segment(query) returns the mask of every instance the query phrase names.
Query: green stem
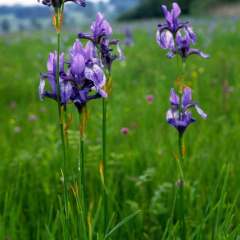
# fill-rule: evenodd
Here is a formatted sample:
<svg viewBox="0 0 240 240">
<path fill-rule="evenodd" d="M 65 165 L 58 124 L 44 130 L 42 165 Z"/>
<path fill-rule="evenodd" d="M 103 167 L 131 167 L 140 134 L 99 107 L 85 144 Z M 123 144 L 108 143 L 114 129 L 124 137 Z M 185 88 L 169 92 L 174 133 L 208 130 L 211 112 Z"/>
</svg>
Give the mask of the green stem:
<svg viewBox="0 0 240 240">
<path fill-rule="evenodd" d="M 81 191 L 79 192 L 81 192 L 80 196 L 82 196 L 82 201 L 83 205 L 82 209 L 84 222 L 84 231 L 86 231 L 87 231 L 88 227 L 87 216 L 88 209 L 87 211 L 86 191 L 85 178 L 85 170 L 84 151 L 84 137 L 83 133 L 80 133 L 80 143 L 79 152 L 78 171 L 78 178 L 79 184 Z M 81 115 L 79 112 L 79 123 L 81 123 Z M 84 234 L 84 236 L 87 236 L 86 232 Z"/>
<path fill-rule="evenodd" d="M 103 98 L 103 116 L 102 129 L 103 143 L 102 148 L 103 146 L 103 168 L 104 184 L 103 191 L 104 191 L 103 195 L 104 211 L 104 234 L 106 234 L 108 223 L 108 196 L 106 191 L 107 187 L 107 167 L 106 148 L 106 137 L 107 119 L 107 99 Z"/>
<path fill-rule="evenodd" d="M 60 134 L 61 138 L 62 158 L 62 170 L 64 178 L 64 199 L 65 219 L 65 226 L 66 236 L 67 240 L 69 239 L 69 219 L 68 200 L 67 188 L 66 175 L 66 153 L 64 136 L 63 127 L 63 123 L 61 119 L 61 109 L 60 90 L 59 70 L 60 42 L 60 33 L 61 32 L 57 33 L 57 67 L 56 72 L 57 90 L 58 110 L 59 114 Z M 59 21 L 58 16 L 58 12 L 56 15 L 57 26 Z"/>
<path fill-rule="evenodd" d="M 179 133 L 179 150 L 181 158 L 180 159 L 181 172 L 180 177 L 180 224 L 181 240 L 185 240 L 186 238 L 186 232 L 185 215 L 184 198 L 184 178 L 183 171 L 184 173 L 183 167 L 183 163 L 184 159 L 183 152 L 184 145 L 183 138 L 183 134 L 181 133 Z"/>
</svg>

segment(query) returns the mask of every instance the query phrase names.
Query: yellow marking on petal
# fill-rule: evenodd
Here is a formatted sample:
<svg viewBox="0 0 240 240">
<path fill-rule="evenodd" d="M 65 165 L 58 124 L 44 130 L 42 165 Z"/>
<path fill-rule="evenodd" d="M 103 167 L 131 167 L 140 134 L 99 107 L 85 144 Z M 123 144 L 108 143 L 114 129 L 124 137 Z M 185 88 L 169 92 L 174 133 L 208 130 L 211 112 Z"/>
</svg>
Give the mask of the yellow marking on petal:
<svg viewBox="0 0 240 240">
<path fill-rule="evenodd" d="M 15 120 L 14 119 L 10 119 L 9 122 L 10 124 L 14 124 L 15 122 Z"/>
</svg>

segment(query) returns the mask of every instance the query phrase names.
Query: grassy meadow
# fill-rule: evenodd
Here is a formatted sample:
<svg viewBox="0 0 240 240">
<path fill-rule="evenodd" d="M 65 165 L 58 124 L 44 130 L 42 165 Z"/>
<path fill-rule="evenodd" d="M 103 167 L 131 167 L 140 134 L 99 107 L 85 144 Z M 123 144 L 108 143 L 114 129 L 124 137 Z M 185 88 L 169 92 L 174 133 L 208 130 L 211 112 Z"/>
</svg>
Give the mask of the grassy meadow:
<svg viewBox="0 0 240 240">
<path fill-rule="evenodd" d="M 133 22 L 129 24 L 112 24 L 114 38 L 125 39 L 124 30 L 126 26 L 130 27 L 133 35 L 134 47 L 126 46 L 123 51 L 127 59 L 123 62 L 114 61 L 112 70 L 113 80 L 113 90 L 108 101 L 108 121 L 107 132 L 109 213 L 115 212 L 112 226 L 136 210 L 143 211 L 111 235 L 110 239 L 121 240 L 130 240 L 161 239 L 172 212 L 178 174 L 177 165 L 172 151 L 178 153 L 178 131 L 166 123 L 166 113 L 170 106 L 169 98 L 171 87 L 177 88 L 177 64 L 175 58 L 171 60 L 166 57 L 167 51 L 162 50 L 156 42 L 155 37 L 158 23 L 164 23 L 163 19 Z M 23 32 L 0 36 L 0 107 L 1 111 L 0 142 L 0 239 L 17 240 L 63 239 L 58 196 L 63 197 L 63 180 L 61 174 L 62 165 L 57 103 L 46 97 L 42 103 L 38 97 L 39 73 L 47 73 L 46 65 L 49 52 L 56 50 L 55 31 L 53 27 L 47 31 Z M 185 200 L 187 231 L 189 235 L 195 230 L 202 220 L 215 181 L 224 164 L 230 163 L 230 167 L 222 218 L 236 200 L 233 212 L 235 214 L 226 231 L 230 232 L 240 223 L 240 201 L 236 198 L 240 189 L 240 169 L 239 165 L 240 145 L 240 20 L 232 18 L 192 18 L 184 17 L 183 21 L 189 20 L 197 35 L 197 45 L 191 46 L 211 55 L 210 59 L 203 59 L 196 55 L 191 55 L 187 60 L 186 84 L 194 90 L 193 101 L 199 101 L 199 106 L 209 115 L 205 121 L 193 109 L 192 114 L 198 121 L 189 126 L 185 134 L 185 143 L 186 149 L 184 167 L 186 183 L 185 188 Z M 86 178 L 87 196 L 90 217 L 94 216 L 102 194 L 102 188 L 99 165 L 102 156 L 101 139 L 102 100 L 98 99 L 88 103 L 91 113 L 85 129 Z M 74 106 L 70 105 L 67 110 L 73 112 L 73 120 L 69 130 L 69 144 L 68 183 L 74 184 L 70 172 L 70 163 L 77 170 L 77 157 L 79 144 L 78 117 Z M 67 52 L 73 44 L 79 31 L 90 32 L 80 26 L 73 29 L 63 29 L 61 50 Z M 201 240 L 213 239 L 214 230 L 217 214 L 217 209 L 204 225 Z M 180 239 L 177 234 L 179 226 L 178 200 L 176 202 L 173 221 L 175 227 L 173 239 Z M 219 201 L 224 183 L 224 172 L 211 205 L 212 208 Z M 68 185 L 69 200 L 73 215 L 77 207 L 70 185 Z M 100 213 L 95 230 L 101 232 L 103 225 Z M 74 225 L 70 223 L 71 239 L 76 239 L 74 233 Z M 120 132 L 123 127 L 130 129 L 127 135 Z M 151 102 L 145 98 L 149 95 L 155 96 Z M 234 239 L 240 239 L 239 232 Z"/>
</svg>

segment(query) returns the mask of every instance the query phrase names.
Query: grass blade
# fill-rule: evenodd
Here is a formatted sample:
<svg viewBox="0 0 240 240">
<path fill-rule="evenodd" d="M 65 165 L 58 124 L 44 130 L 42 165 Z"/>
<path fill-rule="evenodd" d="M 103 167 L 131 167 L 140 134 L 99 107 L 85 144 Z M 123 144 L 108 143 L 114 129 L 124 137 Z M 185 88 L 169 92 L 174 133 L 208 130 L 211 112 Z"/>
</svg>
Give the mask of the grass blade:
<svg viewBox="0 0 240 240">
<path fill-rule="evenodd" d="M 116 230 L 119 228 L 131 219 L 136 215 L 142 211 L 143 210 L 139 210 L 135 212 L 124 219 L 120 222 L 106 235 L 105 235 L 104 239 L 105 239 Z"/>
</svg>

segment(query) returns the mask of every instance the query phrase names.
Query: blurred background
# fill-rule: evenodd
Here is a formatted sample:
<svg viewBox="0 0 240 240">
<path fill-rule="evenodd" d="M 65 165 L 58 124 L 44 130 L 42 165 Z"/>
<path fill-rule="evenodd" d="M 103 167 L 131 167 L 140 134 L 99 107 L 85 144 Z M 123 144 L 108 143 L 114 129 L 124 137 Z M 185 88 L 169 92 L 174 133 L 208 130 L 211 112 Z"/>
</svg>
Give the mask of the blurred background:
<svg viewBox="0 0 240 240">
<path fill-rule="evenodd" d="M 78 26 L 92 21 L 95 17 L 98 11 L 103 12 L 110 21 L 114 20 L 125 21 L 136 19 L 158 18 L 163 16 L 162 5 L 166 5 L 170 9 L 173 1 L 163 0 L 104 0 L 106 1 L 98 0 L 89 0 L 85 9 L 79 9 L 78 5 L 66 3 L 65 19 L 64 22 L 65 26 Z M 9 1 L 0 1 L 0 34 L 17 31 L 24 31 L 34 29 L 47 29 L 51 24 L 51 19 L 49 19 L 49 11 L 46 7 L 34 0 L 27 0 L 23 1 L 15 0 Z M 181 7 L 183 14 L 213 15 L 227 15 L 229 16 L 238 15 L 240 11 L 240 4 L 239 0 L 204 0 L 200 1 L 196 0 L 178 0 L 176 1 Z"/>
</svg>

